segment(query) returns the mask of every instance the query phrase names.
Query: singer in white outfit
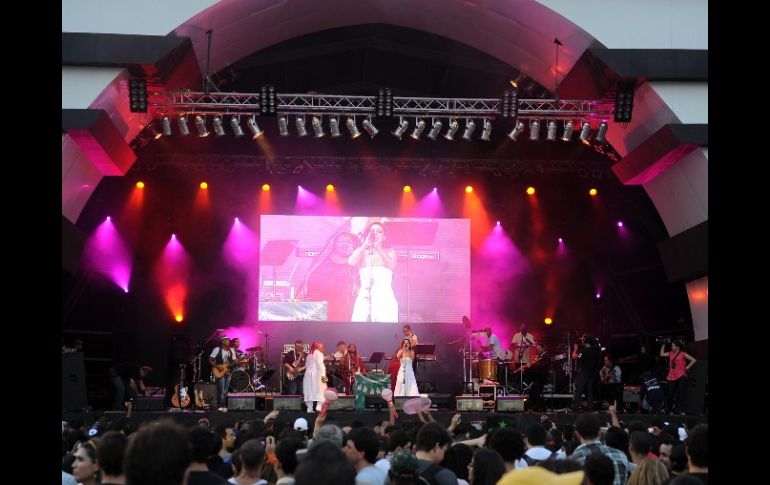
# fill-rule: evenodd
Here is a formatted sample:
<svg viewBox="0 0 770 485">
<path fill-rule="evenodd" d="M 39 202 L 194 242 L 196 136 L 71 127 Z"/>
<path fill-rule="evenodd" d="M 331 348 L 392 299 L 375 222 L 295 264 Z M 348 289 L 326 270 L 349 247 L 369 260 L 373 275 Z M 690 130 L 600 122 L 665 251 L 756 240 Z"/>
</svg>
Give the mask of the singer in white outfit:
<svg viewBox="0 0 770 485">
<path fill-rule="evenodd" d="M 360 276 L 360 288 L 354 306 L 351 322 L 398 322 L 398 303 L 392 288 L 392 280 L 396 262 L 396 254 L 394 248 L 384 248 L 383 244 L 386 239 L 383 224 L 376 222 L 371 224 L 364 243 L 353 251 L 347 263 L 357 268 Z"/>
<path fill-rule="evenodd" d="M 412 365 L 415 355 L 408 338 L 403 340 L 401 349 L 398 351 L 397 356 L 400 362 L 400 367 L 397 378 L 394 394 L 396 396 L 419 396 L 419 392 L 416 379 Z"/>
<path fill-rule="evenodd" d="M 327 388 L 326 379 L 326 370 L 324 362 L 324 347 L 322 342 L 313 342 L 306 358 L 305 365 L 306 368 L 303 383 L 303 388 L 304 400 L 307 406 L 307 412 L 313 412 L 313 401 L 317 402 L 316 410 L 320 410 L 325 399 L 324 392 Z"/>
</svg>

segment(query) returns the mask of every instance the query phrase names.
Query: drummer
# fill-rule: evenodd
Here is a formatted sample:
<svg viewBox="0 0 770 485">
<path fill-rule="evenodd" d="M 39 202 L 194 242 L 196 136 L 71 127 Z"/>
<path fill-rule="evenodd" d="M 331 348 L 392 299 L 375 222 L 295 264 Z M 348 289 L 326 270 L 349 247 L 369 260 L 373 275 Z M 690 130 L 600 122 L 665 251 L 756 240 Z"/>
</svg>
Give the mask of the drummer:
<svg viewBox="0 0 770 485">
<path fill-rule="evenodd" d="M 485 358 L 493 359 L 502 358 L 503 350 L 499 339 L 492 331 L 491 327 L 486 327 L 484 330 L 487 336 L 487 340 L 486 345 L 481 347 L 482 352 L 486 352 Z"/>
<path fill-rule="evenodd" d="M 244 352 L 240 348 L 240 339 L 236 337 L 232 339 L 231 346 L 230 350 L 232 355 L 235 362 L 235 367 L 241 369 L 246 368 L 247 364 Z"/>
<path fill-rule="evenodd" d="M 526 324 L 522 323 L 519 331 L 512 337 L 512 347 L 514 352 L 513 359 L 514 362 L 523 366 L 529 366 L 531 363 L 531 347 L 539 347 L 532 334 L 528 333 Z"/>
</svg>

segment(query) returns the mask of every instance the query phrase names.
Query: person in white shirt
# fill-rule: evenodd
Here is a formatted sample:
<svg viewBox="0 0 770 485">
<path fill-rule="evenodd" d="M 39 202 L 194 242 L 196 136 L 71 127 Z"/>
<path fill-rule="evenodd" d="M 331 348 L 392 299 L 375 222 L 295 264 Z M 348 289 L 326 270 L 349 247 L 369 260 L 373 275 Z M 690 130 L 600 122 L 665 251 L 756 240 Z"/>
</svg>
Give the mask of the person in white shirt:
<svg viewBox="0 0 770 485">
<path fill-rule="evenodd" d="M 235 485 L 267 485 L 267 481 L 261 478 L 263 466 L 265 461 L 265 450 L 261 443 L 256 439 L 250 439 L 241 445 L 241 461 L 242 467 L 240 475 L 229 479 L 228 482 Z"/>
<path fill-rule="evenodd" d="M 347 436 L 346 444 L 343 448 L 343 451 L 348 460 L 353 466 L 357 472 L 356 479 L 356 485 L 384 485 L 387 475 L 385 471 L 378 467 L 374 466 L 379 450 L 379 441 L 373 430 L 369 428 L 360 427 L 352 430 Z"/>
</svg>

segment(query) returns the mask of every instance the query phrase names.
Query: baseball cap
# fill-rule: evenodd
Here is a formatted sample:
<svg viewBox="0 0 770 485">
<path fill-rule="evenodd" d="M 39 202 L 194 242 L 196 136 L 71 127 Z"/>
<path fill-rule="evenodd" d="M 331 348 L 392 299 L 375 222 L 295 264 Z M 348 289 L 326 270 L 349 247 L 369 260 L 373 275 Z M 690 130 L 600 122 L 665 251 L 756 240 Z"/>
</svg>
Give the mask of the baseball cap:
<svg viewBox="0 0 770 485">
<path fill-rule="evenodd" d="M 301 417 L 296 419 L 293 426 L 295 430 L 306 431 L 308 430 L 308 423 L 306 419 Z"/>
<path fill-rule="evenodd" d="M 504 475 L 497 484 L 500 485 L 581 485 L 584 477 L 584 472 L 580 471 L 562 474 L 556 474 L 539 466 L 535 466 L 522 469 L 516 469 Z"/>
</svg>

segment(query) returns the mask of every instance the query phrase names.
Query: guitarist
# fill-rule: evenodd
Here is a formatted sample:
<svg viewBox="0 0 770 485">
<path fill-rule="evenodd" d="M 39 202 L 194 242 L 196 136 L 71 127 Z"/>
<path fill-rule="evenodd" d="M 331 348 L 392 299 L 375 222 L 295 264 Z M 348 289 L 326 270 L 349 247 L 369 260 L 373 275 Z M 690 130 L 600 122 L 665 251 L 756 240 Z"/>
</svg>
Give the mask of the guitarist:
<svg viewBox="0 0 770 485">
<path fill-rule="evenodd" d="M 301 394 L 303 387 L 303 381 L 307 354 L 304 351 L 304 344 L 302 340 L 296 340 L 293 350 L 286 353 L 283 358 L 282 362 L 284 373 L 284 382 L 283 384 L 284 394 L 297 395 Z"/>
<path fill-rule="evenodd" d="M 230 346 L 230 339 L 224 335 L 220 340 L 219 347 L 214 348 L 208 360 L 212 366 L 212 370 L 225 371 L 220 377 L 216 379 L 217 397 L 217 406 L 219 411 L 227 411 L 227 393 L 232 376 L 229 367 L 230 363 L 235 361 L 235 356 Z"/>
</svg>

